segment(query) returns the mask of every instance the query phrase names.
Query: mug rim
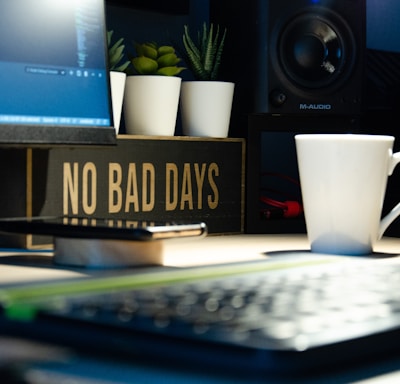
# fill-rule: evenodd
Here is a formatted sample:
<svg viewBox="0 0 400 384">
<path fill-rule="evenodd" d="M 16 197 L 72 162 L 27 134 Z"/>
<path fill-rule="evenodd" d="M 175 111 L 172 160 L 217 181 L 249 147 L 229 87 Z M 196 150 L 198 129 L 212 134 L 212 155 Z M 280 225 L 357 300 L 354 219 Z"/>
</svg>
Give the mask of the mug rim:
<svg viewBox="0 0 400 384">
<path fill-rule="evenodd" d="M 330 140 L 337 139 L 349 141 L 394 141 L 395 137 L 391 135 L 373 134 L 366 134 L 344 133 L 306 133 L 302 134 L 295 134 L 295 140 Z"/>
</svg>

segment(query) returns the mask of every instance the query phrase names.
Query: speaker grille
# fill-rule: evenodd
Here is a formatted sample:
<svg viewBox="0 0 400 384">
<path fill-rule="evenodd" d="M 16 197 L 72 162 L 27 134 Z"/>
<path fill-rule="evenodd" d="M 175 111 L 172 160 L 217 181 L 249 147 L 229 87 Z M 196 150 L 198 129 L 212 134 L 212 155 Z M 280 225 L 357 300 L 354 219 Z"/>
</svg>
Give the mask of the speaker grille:
<svg viewBox="0 0 400 384">
<path fill-rule="evenodd" d="M 400 53 L 391 52 L 368 49 L 366 56 L 366 76 L 367 86 L 366 90 L 367 110 L 382 110 L 393 111 L 400 106 Z"/>
<path fill-rule="evenodd" d="M 325 10 L 316 10 L 304 13 L 293 18 L 282 30 L 277 40 L 275 49 L 278 53 L 276 65 L 280 67 L 285 77 L 296 87 L 307 90 L 312 89 L 337 88 L 346 80 L 354 67 L 355 61 L 354 51 L 349 48 L 355 46 L 354 38 L 346 23 L 340 16 L 333 12 Z M 274 46 L 271 51 L 273 55 Z"/>
</svg>

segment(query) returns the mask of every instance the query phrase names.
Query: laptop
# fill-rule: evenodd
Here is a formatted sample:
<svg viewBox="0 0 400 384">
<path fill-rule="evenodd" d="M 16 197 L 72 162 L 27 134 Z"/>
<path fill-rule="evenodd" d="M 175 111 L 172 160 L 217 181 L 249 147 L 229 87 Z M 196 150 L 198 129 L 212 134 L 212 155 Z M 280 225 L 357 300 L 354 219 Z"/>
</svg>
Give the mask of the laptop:
<svg viewBox="0 0 400 384">
<path fill-rule="evenodd" d="M 58 2 L 53 0 L 0 0 L 0 32 L 3 37 L 0 42 L 0 145 L 44 146 L 51 145 L 108 145 L 116 143 L 116 134 L 113 124 L 108 69 L 105 12 L 104 0 L 79 0 Z"/>
</svg>

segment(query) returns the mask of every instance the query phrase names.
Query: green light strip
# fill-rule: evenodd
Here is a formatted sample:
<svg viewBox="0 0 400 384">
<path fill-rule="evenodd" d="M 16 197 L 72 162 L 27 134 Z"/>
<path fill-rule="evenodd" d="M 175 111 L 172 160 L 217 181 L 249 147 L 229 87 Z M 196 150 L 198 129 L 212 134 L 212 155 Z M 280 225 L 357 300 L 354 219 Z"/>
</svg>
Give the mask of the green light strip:
<svg viewBox="0 0 400 384">
<path fill-rule="evenodd" d="M 275 262 L 269 261 L 219 265 L 169 270 L 130 275 L 72 280 L 64 282 L 48 283 L 0 290 L 0 301 L 4 306 L 6 317 L 26 321 L 33 320 L 38 309 L 43 308 L 48 300 L 55 297 L 93 293 L 101 293 L 124 290 L 132 290 L 152 286 L 190 282 L 198 280 L 224 277 L 257 272 L 287 269 L 298 267 L 315 266 L 328 263 L 337 262 L 338 258 L 328 257 L 309 260 L 285 261 Z"/>
</svg>

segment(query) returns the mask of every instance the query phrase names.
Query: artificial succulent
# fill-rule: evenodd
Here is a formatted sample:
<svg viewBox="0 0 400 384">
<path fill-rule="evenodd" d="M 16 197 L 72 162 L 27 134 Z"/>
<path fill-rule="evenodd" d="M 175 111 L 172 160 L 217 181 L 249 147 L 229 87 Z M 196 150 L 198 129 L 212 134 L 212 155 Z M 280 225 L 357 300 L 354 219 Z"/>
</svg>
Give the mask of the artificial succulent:
<svg viewBox="0 0 400 384">
<path fill-rule="evenodd" d="M 132 65 L 136 74 L 145 75 L 152 75 L 175 76 L 177 75 L 185 69 L 185 67 L 179 67 L 178 64 L 181 60 L 177 55 L 174 47 L 166 45 L 159 46 L 157 43 L 153 42 L 141 43 L 143 44 L 134 43 L 136 54 L 131 60 Z"/>
<path fill-rule="evenodd" d="M 221 36 L 219 24 L 217 25 L 215 30 L 213 24 L 208 25 L 205 22 L 201 31 L 198 31 L 196 39 L 190 35 L 189 29 L 188 25 L 184 25 L 183 43 L 185 50 L 185 59 L 188 66 L 197 80 L 212 81 L 217 80 L 219 72 L 221 61 L 227 30 L 225 28 Z"/>
<path fill-rule="evenodd" d="M 107 31 L 108 57 L 109 65 L 109 70 L 121 72 L 125 72 L 130 64 L 129 60 L 124 61 L 125 51 L 124 39 L 122 38 L 118 39 L 116 42 L 112 42 L 112 37 L 114 32 L 114 30 Z"/>
</svg>

